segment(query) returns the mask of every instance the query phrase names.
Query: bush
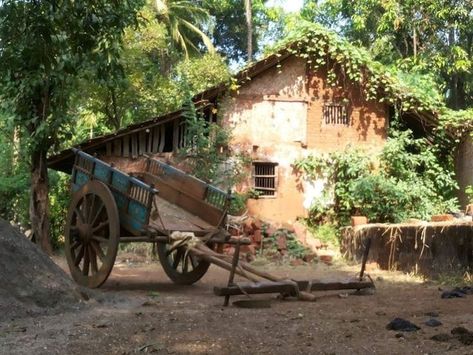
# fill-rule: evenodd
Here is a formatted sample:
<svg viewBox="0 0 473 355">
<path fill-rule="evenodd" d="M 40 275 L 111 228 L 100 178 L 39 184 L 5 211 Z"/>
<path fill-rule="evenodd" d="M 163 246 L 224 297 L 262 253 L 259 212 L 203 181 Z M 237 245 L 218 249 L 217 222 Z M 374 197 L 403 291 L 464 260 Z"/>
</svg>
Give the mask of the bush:
<svg viewBox="0 0 473 355">
<path fill-rule="evenodd" d="M 324 157 L 308 157 L 296 162 L 295 167 L 301 170 L 307 179 L 326 179 L 326 187 L 322 197 L 315 201 L 309 215 L 310 222 L 317 223 L 324 221 L 332 221 L 338 224 L 347 224 L 351 215 L 366 215 L 371 222 L 400 222 L 410 218 L 428 219 L 434 214 L 443 213 L 457 208 L 457 201 L 454 195 L 457 185 L 454 179 L 452 160 L 442 161 L 439 157 L 439 150 L 422 139 L 414 139 L 410 131 L 392 133 L 377 160 L 372 160 L 363 152 L 349 148 L 343 152 L 333 153 Z M 332 204 L 319 204 L 330 196 Z"/>
</svg>

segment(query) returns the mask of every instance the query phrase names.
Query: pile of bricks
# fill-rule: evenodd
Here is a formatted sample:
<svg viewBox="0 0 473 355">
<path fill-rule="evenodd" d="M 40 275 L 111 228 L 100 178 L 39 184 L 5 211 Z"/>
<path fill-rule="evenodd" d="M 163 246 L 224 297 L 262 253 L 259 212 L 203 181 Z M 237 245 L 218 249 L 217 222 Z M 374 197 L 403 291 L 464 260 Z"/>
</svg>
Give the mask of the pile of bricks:
<svg viewBox="0 0 473 355">
<path fill-rule="evenodd" d="M 313 262 L 316 258 L 327 263 L 331 263 L 332 259 L 325 256 L 323 252 L 319 256 L 319 251 L 326 249 L 327 245 L 323 244 L 317 238 L 309 237 L 310 233 L 306 227 L 299 223 L 292 225 L 278 226 L 263 222 L 260 220 L 252 217 L 248 217 L 238 225 L 234 225 L 229 231 L 234 236 L 242 236 L 250 238 L 251 244 L 241 246 L 240 252 L 248 261 L 252 261 L 261 249 L 267 251 L 269 242 L 271 244 L 272 250 L 276 252 L 270 256 L 275 259 L 281 259 L 288 255 L 288 239 L 293 237 L 308 250 L 300 259 L 292 260 L 291 263 L 301 264 L 304 262 Z M 231 255 L 234 251 L 234 247 L 226 247 L 225 252 Z"/>
</svg>

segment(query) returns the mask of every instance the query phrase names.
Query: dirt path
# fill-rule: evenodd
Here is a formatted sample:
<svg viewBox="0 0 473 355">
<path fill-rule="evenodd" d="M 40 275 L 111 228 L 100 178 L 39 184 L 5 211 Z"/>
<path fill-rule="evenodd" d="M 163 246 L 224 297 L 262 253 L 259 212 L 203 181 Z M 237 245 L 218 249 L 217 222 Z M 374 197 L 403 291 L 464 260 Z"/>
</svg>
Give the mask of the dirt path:
<svg viewBox="0 0 473 355">
<path fill-rule="evenodd" d="M 162 354 L 196 353 L 201 354 L 362 354 L 370 353 L 395 354 L 421 353 L 426 354 L 473 354 L 473 345 L 465 346 L 455 339 L 445 342 L 429 340 L 434 334 L 447 333 L 454 327 L 461 326 L 473 330 L 473 296 L 459 299 L 442 300 L 437 285 L 394 274 L 372 271 L 371 275 L 376 279 L 377 291 L 375 295 L 363 296 L 324 294 L 314 303 L 274 300 L 270 309 L 249 310 L 232 307 L 222 308 L 223 300 L 211 294 L 213 286 L 225 284 L 227 275 L 213 266 L 201 282 L 191 287 L 182 287 L 171 284 L 157 264 L 117 264 L 112 275 L 103 288 L 106 301 L 90 301 L 78 310 L 56 315 L 26 318 L 0 323 L 0 354 L 127 354 L 151 352 Z M 264 266 L 279 274 L 299 278 L 333 278 L 342 279 L 354 275 L 355 269 L 347 267 L 328 267 L 318 264 L 313 266 L 291 267 Z M 421 330 L 396 337 L 396 332 L 386 330 L 387 323 L 395 317 L 406 318 L 420 326 Z M 422 324 L 428 319 L 427 312 L 437 312 L 443 325 L 435 329 Z"/>
</svg>

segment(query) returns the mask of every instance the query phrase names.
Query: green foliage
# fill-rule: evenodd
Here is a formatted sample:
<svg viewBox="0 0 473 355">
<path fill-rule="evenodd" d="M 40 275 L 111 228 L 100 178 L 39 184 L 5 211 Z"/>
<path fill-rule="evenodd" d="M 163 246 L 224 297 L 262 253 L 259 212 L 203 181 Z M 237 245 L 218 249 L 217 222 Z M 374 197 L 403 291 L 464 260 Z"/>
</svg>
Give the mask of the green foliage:
<svg viewBox="0 0 473 355">
<path fill-rule="evenodd" d="M 256 199 L 260 196 L 260 192 L 253 189 L 249 189 L 242 193 L 233 193 L 230 207 L 229 212 L 232 215 L 241 215 L 246 211 L 247 207 L 246 203 L 247 203 L 248 199 Z M 239 181 L 243 180 L 243 176 L 242 178 L 238 178 Z M 248 162 L 249 165 L 249 159 Z"/>
<path fill-rule="evenodd" d="M 234 154 L 229 148 L 229 142 L 231 138 L 231 132 L 228 128 L 224 128 L 219 124 L 206 121 L 201 115 L 196 112 L 194 105 L 189 98 L 183 108 L 183 116 L 185 117 L 187 144 L 179 153 L 180 158 L 187 163 L 191 171 L 195 176 L 225 189 L 229 189 L 245 178 L 245 165 L 249 164 L 249 159 L 243 154 Z"/>
<path fill-rule="evenodd" d="M 466 195 L 469 201 L 469 203 L 473 203 L 473 185 L 468 185 L 465 190 Z"/>
<path fill-rule="evenodd" d="M 473 47 L 472 36 L 473 14 L 470 0 L 451 1 L 435 0 L 408 0 L 404 1 L 392 0 L 369 0 L 349 1 L 341 0 L 323 1 L 307 0 L 301 15 L 308 20 L 322 23 L 326 26 L 336 30 L 348 39 L 367 48 L 379 61 L 401 68 L 433 74 L 435 81 L 442 84 L 449 106 L 456 109 L 463 108 L 473 104 L 471 93 L 473 92 L 473 62 L 471 58 Z"/>
<path fill-rule="evenodd" d="M 49 198 L 50 216 L 50 240 L 53 248 L 58 249 L 62 247 L 64 243 L 64 222 L 67 215 L 71 195 L 70 188 L 70 176 L 61 172 L 50 171 L 50 194 Z"/>
<path fill-rule="evenodd" d="M 16 131 L 4 126 L 2 122 L 7 119 L 0 114 L 0 166 L 4 167 L 0 172 L 0 199 L 2 202 L 0 205 L 0 215 L 3 219 L 21 224 L 27 227 L 29 195 L 28 197 L 29 177 L 27 170 L 27 166 L 22 161 L 20 155 L 21 153 L 19 149 L 21 145 Z"/>
<path fill-rule="evenodd" d="M 335 225 L 328 223 L 318 225 L 309 225 L 310 231 L 313 236 L 318 239 L 323 243 L 325 243 L 337 247 L 339 246 L 340 242 L 339 238 L 340 234 L 337 227 Z"/>
<path fill-rule="evenodd" d="M 439 159 L 437 148 L 420 139 L 414 139 L 410 131 L 400 132 L 394 131 L 377 159 L 379 166 L 366 154 L 349 148 L 343 152 L 332 153 L 325 157 L 307 157 L 296 162 L 295 167 L 301 170 L 309 180 L 321 178 L 326 181 L 324 196 L 316 200 L 311 211 L 310 221 L 315 224 L 328 219 L 343 225 L 348 223 L 350 215 L 366 215 L 371 222 L 400 222 L 409 218 L 428 219 L 431 215 L 456 209 L 457 203 L 454 193 L 457 187 L 452 170 L 452 163 Z M 324 204 L 320 201 L 332 201 Z"/>
<path fill-rule="evenodd" d="M 242 60 L 246 62 L 248 60 L 247 53 L 247 38 L 248 30 L 246 22 L 244 2 L 241 0 L 204 0 L 201 5 L 208 11 L 211 16 L 212 20 L 211 32 L 213 41 L 218 51 L 227 57 L 227 58 L 236 62 Z M 258 51 L 259 38 L 265 26 L 268 22 L 267 9 L 265 6 L 266 0 L 251 0 L 252 7 L 253 27 L 253 39 L 254 52 Z"/>
<path fill-rule="evenodd" d="M 196 53 L 200 52 L 196 38 L 198 38 L 207 48 L 211 54 L 215 51 L 212 43 L 210 39 L 199 27 L 205 27 L 208 23 L 210 19 L 207 11 L 194 1 L 182 0 L 153 0 L 147 2 L 153 4 L 156 12 L 156 17 L 158 21 L 164 24 L 168 30 L 169 35 L 172 40 L 172 44 L 182 49 L 185 54 L 186 58 L 189 58 L 189 51 L 192 50 Z"/>
<path fill-rule="evenodd" d="M 134 22 L 136 9 L 140 1 L 130 1 L 113 3 L 100 1 L 64 2 L 47 1 L 35 2 L 2 1 L 0 5 L 0 62 L 0 108 L 11 114 L 12 124 L 28 132 L 24 135 L 29 147 L 48 147 L 60 142 L 66 133 L 63 129 L 68 119 L 67 110 L 69 99 L 79 73 L 89 67 L 99 79 L 104 79 L 121 70 L 116 60 L 123 29 Z"/>
</svg>

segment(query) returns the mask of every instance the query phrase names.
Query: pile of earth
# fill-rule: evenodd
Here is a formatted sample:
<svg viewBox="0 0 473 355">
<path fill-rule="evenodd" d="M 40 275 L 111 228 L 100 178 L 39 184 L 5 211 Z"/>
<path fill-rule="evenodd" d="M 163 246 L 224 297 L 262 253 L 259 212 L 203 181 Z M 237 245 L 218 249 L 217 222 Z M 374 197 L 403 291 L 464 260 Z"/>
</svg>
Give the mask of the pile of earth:
<svg viewBox="0 0 473 355">
<path fill-rule="evenodd" d="M 45 254 L 41 250 L 7 222 L 0 218 L 0 322 L 17 318 L 50 312 L 54 312 L 78 307 L 86 296 L 60 268 Z"/>
</svg>

